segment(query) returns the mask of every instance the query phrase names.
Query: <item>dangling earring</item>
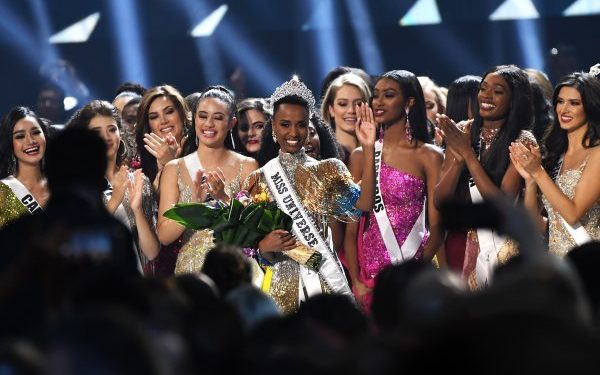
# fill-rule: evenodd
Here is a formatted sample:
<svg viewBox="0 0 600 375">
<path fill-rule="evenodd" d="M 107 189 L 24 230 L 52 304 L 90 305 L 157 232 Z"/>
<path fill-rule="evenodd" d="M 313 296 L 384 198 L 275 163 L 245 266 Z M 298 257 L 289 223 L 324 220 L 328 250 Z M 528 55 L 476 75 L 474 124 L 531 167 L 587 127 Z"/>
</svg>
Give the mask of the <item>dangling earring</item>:
<svg viewBox="0 0 600 375">
<path fill-rule="evenodd" d="M 235 151 L 236 147 L 232 131 L 232 129 L 230 129 L 230 136 L 232 147 Z"/>
<path fill-rule="evenodd" d="M 412 131 L 409 120 L 409 107 L 407 107 L 405 111 L 406 115 L 405 132 L 406 139 L 407 139 L 409 143 L 412 142 L 413 138 Z"/>
<path fill-rule="evenodd" d="M 196 146 L 200 145 L 199 144 L 199 138 L 197 135 L 195 139 L 196 142 Z"/>
<path fill-rule="evenodd" d="M 275 132 L 273 130 L 272 135 L 273 140 L 277 145 L 277 140 Z"/>
<path fill-rule="evenodd" d="M 378 138 L 379 142 L 383 142 L 384 130 L 383 124 L 380 124 L 378 130 Z"/>
<path fill-rule="evenodd" d="M 10 175 L 14 175 L 16 173 L 16 169 L 17 163 L 14 154 L 11 154 L 8 165 L 8 171 Z"/>
</svg>

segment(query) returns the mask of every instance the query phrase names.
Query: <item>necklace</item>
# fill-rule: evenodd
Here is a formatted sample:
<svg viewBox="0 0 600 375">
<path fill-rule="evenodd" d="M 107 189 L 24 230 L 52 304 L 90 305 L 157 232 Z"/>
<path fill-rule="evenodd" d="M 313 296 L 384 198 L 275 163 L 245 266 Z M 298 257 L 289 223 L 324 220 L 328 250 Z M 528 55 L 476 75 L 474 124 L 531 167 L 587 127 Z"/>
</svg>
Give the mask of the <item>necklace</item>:
<svg viewBox="0 0 600 375">
<path fill-rule="evenodd" d="M 487 150 L 493 143 L 497 137 L 498 134 L 501 128 L 488 128 L 482 127 L 481 129 L 480 136 L 480 140 L 482 144 L 483 148 L 483 150 Z"/>
</svg>

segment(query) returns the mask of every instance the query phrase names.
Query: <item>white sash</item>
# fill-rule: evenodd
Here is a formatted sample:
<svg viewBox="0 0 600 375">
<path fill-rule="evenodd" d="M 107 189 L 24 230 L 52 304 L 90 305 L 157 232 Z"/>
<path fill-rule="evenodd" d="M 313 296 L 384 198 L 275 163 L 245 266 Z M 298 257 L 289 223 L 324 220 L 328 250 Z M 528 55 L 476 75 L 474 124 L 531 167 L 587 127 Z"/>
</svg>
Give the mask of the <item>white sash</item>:
<svg viewBox="0 0 600 375">
<path fill-rule="evenodd" d="M 407 237 L 400 248 L 396 238 L 385 207 L 380 185 L 381 165 L 383 149 L 383 142 L 379 141 L 375 143 L 375 160 L 376 176 L 374 213 L 379 229 L 392 263 L 401 263 L 414 257 L 420 247 L 426 231 L 425 226 L 425 211 L 426 200 L 424 203 L 423 208 L 420 214 Z"/>
<path fill-rule="evenodd" d="M 43 210 L 41 206 L 34 197 L 22 183 L 18 179 L 11 175 L 1 180 L 1 181 L 8 186 L 19 200 L 23 206 L 25 206 L 30 213 L 33 214 L 39 213 Z"/>
<path fill-rule="evenodd" d="M 262 169 L 266 182 L 280 209 L 291 217 L 293 221 L 292 232 L 301 243 L 320 252 L 322 256 L 322 263 L 318 272 L 313 271 L 301 265 L 299 275 L 299 303 L 311 296 L 322 293 L 320 282 L 318 274 L 322 275 L 324 280 L 333 292 L 343 294 L 352 297 L 352 293 L 349 286 L 341 265 L 336 255 L 329 247 L 318 231 L 296 194 L 277 157 L 276 158 L 266 164 Z"/>
<path fill-rule="evenodd" d="M 476 279 L 479 286 L 486 286 L 490 284 L 494 267 L 498 263 L 497 255 L 503 245 L 508 240 L 504 237 L 499 235 L 494 231 L 483 228 L 478 228 L 477 233 L 479 245 L 479 252 L 476 263 L 475 272 Z M 483 201 L 481 194 L 474 183 L 470 188 L 470 192 L 472 203 L 478 203 Z"/>
<path fill-rule="evenodd" d="M 192 182 L 193 182 L 196 177 L 196 173 L 203 168 L 202 167 L 197 151 L 192 153 L 184 157 L 184 161 Z"/>
<path fill-rule="evenodd" d="M 555 208 L 555 214 L 559 217 L 561 222 L 565 228 L 569 233 L 573 239 L 575 243 L 579 246 L 584 244 L 593 240 L 585 228 L 584 228 L 579 221 L 572 226 L 568 224 L 564 219 Z M 564 159 L 564 154 L 559 160 L 557 167 L 553 173 L 552 180 L 556 181 L 562 170 L 562 166 Z"/>
<path fill-rule="evenodd" d="M 576 222 L 573 226 L 569 225 L 559 213 L 555 210 L 556 215 L 560 218 L 563 225 L 567 230 L 573 239 L 575 243 L 579 246 L 592 241 L 593 240 L 585 228 L 581 224 L 580 222 Z"/>
</svg>

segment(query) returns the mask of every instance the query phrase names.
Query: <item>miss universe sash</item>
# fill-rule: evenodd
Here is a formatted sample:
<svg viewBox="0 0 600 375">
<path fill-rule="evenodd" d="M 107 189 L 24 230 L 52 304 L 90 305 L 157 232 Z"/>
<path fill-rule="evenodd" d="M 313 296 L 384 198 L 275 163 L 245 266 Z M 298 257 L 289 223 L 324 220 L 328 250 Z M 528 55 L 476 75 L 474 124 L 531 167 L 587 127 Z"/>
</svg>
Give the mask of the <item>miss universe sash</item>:
<svg viewBox="0 0 600 375">
<path fill-rule="evenodd" d="M 11 175 L 1 180 L 1 182 L 8 186 L 19 200 L 23 206 L 25 206 L 31 214 L 36 214 L 42 212 L 43 210 L 41 206 L 34 197 L 22 183 L 18 179 Z"/>
<path fill-rule="evenodd" d="M 318 272 L 312 271 L 300 265 L 300 280 L 299 291 L 305 291 L 299 294 L 299 301 L 301 302 L 310 296 L 322 293 L 320 281 L 318 276 L 319 272 L 331 290 L 336 293 L 352 296 L 351 292 L 341 265 L 335 253 L 328 247 L 326 242 L 320 234 L 299 199 L 284 170 L 279 162 L 279 158 L 275 158 L 266 164 L 262 169 L 266 182 L 280 209 L 291 217 L 293 221 L 292 231 L 296 238 L 305 245 L 315 249 L 322 254 L 322 263 Z"/>
<path fill-rule="evenodd" d="M 426 231 L 425 226 L 425 215 L 426 199 L 420 214 L 407 237 L 401 247 L 399 245 L 387 214 L 380 186 L 381 166 L 383 144 L 382 140 L 375 143 L 375 160 L 376 176 L 374 213 L 379 229 L 392 263 L 400 263 L 413 258 L 419 249 Z"/>
</svg>

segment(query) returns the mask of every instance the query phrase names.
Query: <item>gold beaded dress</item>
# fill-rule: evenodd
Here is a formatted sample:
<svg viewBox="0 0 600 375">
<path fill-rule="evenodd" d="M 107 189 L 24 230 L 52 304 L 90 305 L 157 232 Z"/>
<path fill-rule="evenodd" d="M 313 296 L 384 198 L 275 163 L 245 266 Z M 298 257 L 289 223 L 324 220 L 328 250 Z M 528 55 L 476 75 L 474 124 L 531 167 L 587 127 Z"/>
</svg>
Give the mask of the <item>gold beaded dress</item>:
<svg viewBox="0 0 600 375">
<path fill-rule="evenodd" d="M 358 221 L 361 212 L 354 207 L 360 193 L 360 188 L 353 181 L 352 177 L 343 162 L 337 159 L 329 159 L 318 161 L 307 156 L 302 148 L 298 153 L 292 154 L 280 152 L 278 157 L 285 172 L 301 203 L 312 220 L 320 234 L 332 250 L 330 231 L 328 225 L 330 219 L 335 218 L 345 222 Z M 301 264 L 282 253 L 272 253 L 276 259 L 271 264 L 265 267 L 265 276 L 262 289 L 273 298 L 276 304 L 283 313 L 292 313 L 298 309 L 299 302 L 300 282 L 299 277 Z M 266 181 L 262 168 L 250 174 L 246 181 L 245 188 L 251 195 L 266 193 L 270 202 L 275 200 Z M 331 292 L 323 275 L 319 273 L 322 292 Z"/>
<path fill-rule="evenodd" d="M 548 214 L 549 230 L 549 252 L 556 255 L 563 256 L 567 254 L 571 249 L 577 246 L 574 240 L 565 227 L 559 216 L 545 196 L 541 197 Z M 556 184 L 559 188 L 569 199 L 573 199 L 576 187 L 581 178 L 587 162 L 587 157 L 577 169 L 561 170 L 558 175 L 556 180 Z M 600 240 L 600 202 L 596 202 L 586 214 L 581 218 L 580 222 L 593 240 Z"/>
<path fill-rule="evenodd" d="M 1 182 L 0 183 L 0 229 L 6 225 L 10 222 L 29 212 L 27 209 L 20 201 L 9 186 Z"/>
</svg>

